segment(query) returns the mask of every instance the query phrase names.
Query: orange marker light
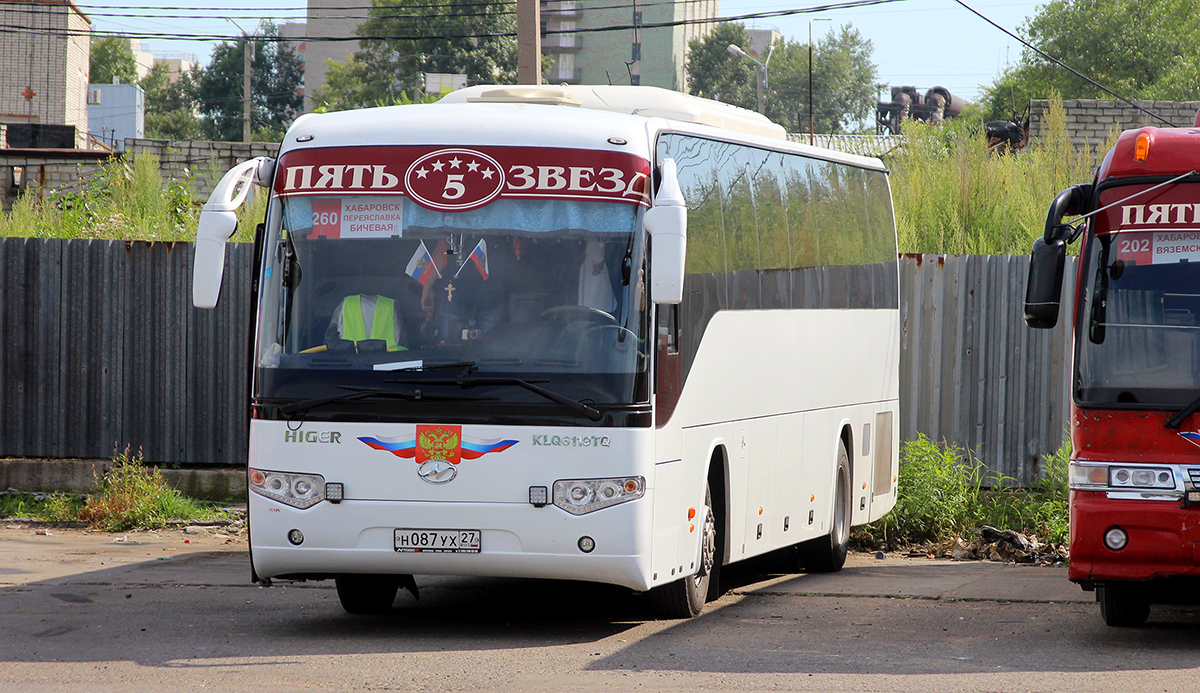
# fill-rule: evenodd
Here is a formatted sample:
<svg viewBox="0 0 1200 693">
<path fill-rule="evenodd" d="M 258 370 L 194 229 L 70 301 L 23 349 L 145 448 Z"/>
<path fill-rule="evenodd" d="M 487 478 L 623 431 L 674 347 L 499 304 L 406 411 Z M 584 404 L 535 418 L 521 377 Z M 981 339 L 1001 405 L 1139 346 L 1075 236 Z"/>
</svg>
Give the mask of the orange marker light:
<svg viewBox="0 0 1200 693">
<path fill-rule="evenodd" d="M 862 488 L 864 489 L 866 488 L 866 484 L 864 481 L 862 484 Z"/>
<path fill-rule="evenodd" d="M 688 518 L 689 520 L 693 519 L 696 515 L 696 511 L 694 507 L 689 507 L 688 510 Z"/>
<path fill-rule="evenodd" d="M 1148 157 L 1148 153 L 1150 146 L 1150 134 L 1143 132 L 1137 135 L 1135 142 L 1135 150 L 1134 155 L 1135 161 L 1142 162 L 1146 161 Z"/>
<path fill-rule="evenodd" d="M 814 502 L 815 500 L 815 495 L 810 495 L 810 502 Z"/>
<path fill-rule="evenodd" d="M 689 533 L 694 532 L 695 528 L 695 526 L 694 524 L 690 524 L 689 527 Z"/>
</svg>

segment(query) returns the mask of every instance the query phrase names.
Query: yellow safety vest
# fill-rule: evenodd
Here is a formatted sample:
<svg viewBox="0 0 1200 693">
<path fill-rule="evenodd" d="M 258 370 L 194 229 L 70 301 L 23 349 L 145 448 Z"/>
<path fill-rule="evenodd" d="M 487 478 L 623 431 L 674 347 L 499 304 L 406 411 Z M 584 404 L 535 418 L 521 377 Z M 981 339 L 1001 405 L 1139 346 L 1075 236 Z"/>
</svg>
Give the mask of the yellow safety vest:
<svg viewBox="0 0 1200 693">
<path fill-rule="evenodd" d="M 371 338 L 384 340 L 389 351 L 396 351 L 398 346 L 395 340 L 394 303 L 392 299 L 381 296 L 376 296 Z M 355 295 L 344 298 L 342 309 L 342 338 L 356 342 L 367 339 L 361 304 L 362 295 Z"/>
</svg>

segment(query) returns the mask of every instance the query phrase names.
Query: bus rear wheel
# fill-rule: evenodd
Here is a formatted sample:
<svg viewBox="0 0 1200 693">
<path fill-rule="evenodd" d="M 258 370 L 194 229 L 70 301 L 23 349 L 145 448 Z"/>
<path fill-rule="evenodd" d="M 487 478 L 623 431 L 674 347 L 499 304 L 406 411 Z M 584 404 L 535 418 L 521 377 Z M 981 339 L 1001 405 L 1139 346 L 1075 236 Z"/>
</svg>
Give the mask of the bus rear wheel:
<svg viewBox="0 0 1200 693">
<path fill-rule="evenodd" d="M 839 571 L 844 565 L 848 551 L 850 529 L 851 491 L 848 454 L 844 441 L 839 441 L 834 508 L 830 534 L 797 545 L 797 551 L 800 567 L 804 572 L 822 573 Z"/>
<path fill-rule="evenodd" d="M 661 618 L 675 619 L 692 618 L 701 612 L 707 600 L 711 586 L 719 568 L 720 559 L 718 555 L 719 539 L 716 518 L 712 502 L 711 489 L 706 484 L 705 501 L 701 524 L 701 544 L 696 574 L 655 588 L 648 592 L 651 608 Z"/>
<path fill-rule="evenodd" d="M 1108 626 L 1117 627 L 1133 627 L 1142 625 L 1149 616 L 1149 599 L 1141 586 L 1122 583 L 1111 583 L 1096 586 L 1096 598 L 1100 605 L 1101 616 Z"/>
<path fill-rule="evenodd" d="M 399 580 L 396 576 L 382 575 L 344 575 L 334 578 L 338 597 L 345 611 L 352 614 L 368 615 L 383 614 L 389 611 L 395 599 L 399 585 Z"/>
</svg>

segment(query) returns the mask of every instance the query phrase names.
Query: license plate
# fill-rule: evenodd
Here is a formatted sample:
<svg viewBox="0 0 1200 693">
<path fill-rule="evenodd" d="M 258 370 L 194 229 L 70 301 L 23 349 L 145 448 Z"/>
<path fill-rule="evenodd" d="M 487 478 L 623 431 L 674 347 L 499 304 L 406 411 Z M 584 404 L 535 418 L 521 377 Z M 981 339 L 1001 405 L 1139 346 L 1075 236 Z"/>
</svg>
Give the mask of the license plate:
<svg viewBox="0 0 1200 693">
<path fill-rule="evenodd" d="M 480 530 L 397 528 L 394 532 L 395 552 L 458 553 L 481 553 L 481 534 Z"/>
</svg>

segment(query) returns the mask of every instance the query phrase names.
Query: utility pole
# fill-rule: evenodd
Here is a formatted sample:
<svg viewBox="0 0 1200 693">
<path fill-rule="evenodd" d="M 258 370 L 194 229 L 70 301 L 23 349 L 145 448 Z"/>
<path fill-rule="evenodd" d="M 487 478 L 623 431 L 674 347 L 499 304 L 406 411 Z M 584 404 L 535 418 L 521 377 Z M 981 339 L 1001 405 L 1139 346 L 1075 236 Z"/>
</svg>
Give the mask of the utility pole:
<svg viewBox="0 0 1200 693">
<path fill-rule="evenodd" d="M 541 84 L 541 37 L 540 0 L 517 0 L 518 76 L 518 84 L 537 85 Z"/>
<path fill-rule="evenodd" d="M 244 52 L 244 67 L 242 95 L 243 99 L 243 142 L 250 142 L 251 136 L 251 124 L 252 102 L 251 96 L 252 66 L 256 43 L 252 40 L 248 40 Z"/>
<path fill-rule="evenodd" d="M 810 145 L 815 145 L 813 102 L 813 53 L 812 30 L 812 23 L 816 21 L 833 21 L 828 18 L 811 18 L 808 25 L 809 29 L 809 34 L 808 51 L 809 55 L 808 66 L 808 104 L 810 127 Z"/>
</svg>

